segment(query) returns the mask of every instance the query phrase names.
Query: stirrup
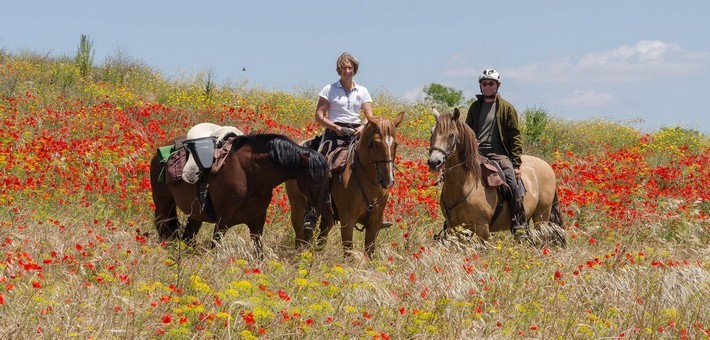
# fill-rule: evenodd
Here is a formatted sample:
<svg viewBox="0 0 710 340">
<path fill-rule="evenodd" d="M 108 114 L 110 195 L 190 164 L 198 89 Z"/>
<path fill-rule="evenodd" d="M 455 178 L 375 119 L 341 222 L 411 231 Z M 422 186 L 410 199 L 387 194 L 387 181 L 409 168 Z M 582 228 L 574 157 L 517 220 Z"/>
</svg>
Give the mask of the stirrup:
<svg viewBox="0 0 710 340">
<path fill-rule="evenodd" d="M 382 224 L 382 228 L 388 228 L 392 226 L 393 224 L 393 222 L 389 221 L 383 220 Z"/>
<path fill-rule="evenodd" d="M 304 217 L 304 221 L 303 228 L 307 230 L 314 230 L 316 226 L 317 221 L 317 217 L 315 211 L 315 209 L 309 209 L 306 213 Z"/>
</svg>

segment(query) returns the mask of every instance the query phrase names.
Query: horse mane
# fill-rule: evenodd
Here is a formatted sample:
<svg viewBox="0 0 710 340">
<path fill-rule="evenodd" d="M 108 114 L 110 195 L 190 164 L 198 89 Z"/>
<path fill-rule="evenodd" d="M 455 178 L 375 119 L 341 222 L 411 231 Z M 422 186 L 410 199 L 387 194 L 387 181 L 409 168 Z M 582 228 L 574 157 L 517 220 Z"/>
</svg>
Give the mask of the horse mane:
<svg viewBox="0 0 710 340">
<path fill-rule="evenodd" d="M 464 168 L 468 171 L 472 171 L 476 176 L 480 176 L 480 160 L 478 150 L 478 143 L 474 132 L 465 122 L 460 119 L 454 119 L 451 114 L 442 114 L 438 121 L 438 123 L 442 132 L 447 133 L 452 130 L 456 130 L 460 139 L 457 149 L 459 157 L 461 160 Z"/>
<path fill-rule="evenodd" d="M 300 145 L 285 135 L 269 133 L 250 133 L 236 138 L 240 138 L 235 149 L 242 145 L 247 144 L 259 148 L 264 148 L 268 153 L 269 160 L 278 168 L 293 174 L 307 173 L 309 185 L 316 186 L 321 197 L 317 198 L 322 202 L 327 199 L 328 187 L 330 180 L 329 166 L 325 157 L 316 151 Z M 308 164 L 304 167 L 301 159 L 304 154 L 307 156 Z"/>
<path fill-rule="evenodd" d="M 377 117 L 376 120 L 376 124 L 379 129 L 381 134 L 385 135 L 390 134 L 388 135 L 393 135 L 395 130 L 396 130 L 396 127 L 393 121 L 389 119 L 387 119 L 383 117 Z"/>
</svg>

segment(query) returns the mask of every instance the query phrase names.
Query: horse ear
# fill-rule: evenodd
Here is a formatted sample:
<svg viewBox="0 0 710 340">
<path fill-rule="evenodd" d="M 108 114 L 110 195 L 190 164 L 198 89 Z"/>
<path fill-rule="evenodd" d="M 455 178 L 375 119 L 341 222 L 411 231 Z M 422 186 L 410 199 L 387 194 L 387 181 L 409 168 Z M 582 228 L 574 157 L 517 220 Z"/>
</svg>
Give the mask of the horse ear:
<svg viewBox="0 0 710 340">
<path fill-rule="evenodd" d="M 458 120 L 460 116 L 460 112 L 459 108 L 456 108 L 454 109 L 453 120 Z"/>
<path fill-rule="evenodd" d="M 440 114 L 437 109 L 432 107 L 432 112 L 436 119 L 438 119 L 440 115 Z"/>
<path fill-rule="evenodd" d="M 399 125 L 403 120 L 404 115 L 404 111 L 400 111 L 402 112 L 399 112 L 394 121 L 395 126 L 399 126 Z"/>
<path fill-rule="evenodd" d="M 365 111 L 365 118 L 366 118 L 368 122 L 373 121 L 374 121 L 375 116 L 374 118 L 374 116 L 369 114 L 368 111 L 364 110 L 362 111 Z"/>
</svg>

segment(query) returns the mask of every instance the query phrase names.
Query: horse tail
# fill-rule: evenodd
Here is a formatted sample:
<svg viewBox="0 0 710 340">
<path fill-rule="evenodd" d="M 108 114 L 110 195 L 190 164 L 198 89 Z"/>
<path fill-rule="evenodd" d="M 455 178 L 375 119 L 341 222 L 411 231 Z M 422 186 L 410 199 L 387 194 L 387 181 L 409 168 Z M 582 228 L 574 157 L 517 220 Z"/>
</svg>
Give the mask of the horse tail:
<svg viewBox="0 0 710 340">
<path fill-rule="evenodd" d="M 304 148 L 309 155 L 309 164 L 308 169 L 311 179 L 318 189 L 319 195 L 317 204 L 319 204 L 327 201 L 330 193 L 330 184 L 331 174 L 328 162 L 325 156 L 314 150 L 308 148 Z"/>
<path fill-rule="evenodd" d="M 554 223 L 561 227 L 563 227 L 564 222 L 563 221 L 562 214 L 560 210 L 560 205 L 559 203 L 557 191 L 555 189 L 555 193 L 552 206 L 551 209 L 550 222 Z"/>
<path fill-rule="evenodd" d="M 327 200 L 329 192 L 330 174 L 328 163 L 324 156 L 312 149 L 301 146 L 297 144 L 287 137 L 279 135 L 269 135 L 268 137 L 273 139 L 269 142 L 270 146 L 269 155 L 270 160 L 280 168 L 293 173 L 300 173 L 307 172 L 310 185 L 318 190 L 318 197 L 313 198 L 319 200 L 318 204 Z M 304 165 L 301 161 L 301 154 L 306 154 L 308 159 L 308 163 Z"/>
<path fill-rule="evenodd" d="M 174 199 L 167 184 L 162 181 L 160 177 L 161 172 L 166 171 L 165 166 L 161 161 L 162 157 L 158 151 L 151 160 L 150 167 L 150 172 L 151 192 L 154 204 L 154 225 L 161 240 L 172 240 L 179 236 L 179 225 L 175 203 Z"/>
</svg>

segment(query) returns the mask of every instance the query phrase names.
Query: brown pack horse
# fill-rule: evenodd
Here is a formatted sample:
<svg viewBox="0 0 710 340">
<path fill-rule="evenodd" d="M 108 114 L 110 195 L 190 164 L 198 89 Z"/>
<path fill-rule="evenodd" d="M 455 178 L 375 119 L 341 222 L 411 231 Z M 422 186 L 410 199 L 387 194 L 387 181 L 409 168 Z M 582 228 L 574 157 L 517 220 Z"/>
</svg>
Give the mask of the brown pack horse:
<svg viewBox="0 0 710 340">
<path fill-rule="evenodd" d="M 478 144 L 475 134 L 471 128 L 459 119 L 460 111 L 456 108 L 453 114 L 439 114 L 435 109 L 436 124 L 431 133 L 428 165 L 431 171 L 441 171 L 443 186 L 441 190 L 440 205 L 445 218 L 445 229 L 460 226 L 473 232 L 482 240 L 488 240 L 491 232 L 510 231 L 511 217 L 508 204 L 503 204 L 502 212 L 494 219 L 494 213 L 500 199 L 497 189 L 489 187 L 483 183 L 480 166 L 482 157 L 478 152 Z M 532 220 L 536 226 L 543 222 L 549 221 L 561 227 L 563 223 L 558 205 L 555 175 L 550 165 L 536 157 L 523 155 L 521 169 L 523 182 L 527 192 L 523 200 L 525 209 L 526 221 Z"/>
<path fill-rule="evenodd" d="M 353 247 L 353 234 L 357 223 L 363 225 L 365 232 L 365 253 L 371 258 L 374 252 L 376 237 L 383 224 L 383 215 L 388 196 L 388 189 L 394 185 L 394 161 L 396 157 L 396 128 L 403 120 L 404 112 L 400 112 L 393 121 L 384 117 L 365 116 L 368 121 L 355 147 L 353 161 L 348 163 L 341 176 L 332 178 L 330 189 L 332 204 L 340 222 L 342 243 L 346 256 Z M 301 245 L 310 241 L 314 232 L 303 228 L 306 205 L 306 197 L 292 181 L 287 181 L 286 187 L 291 206 L 291 217 L 296 237 L 296 244 Z M 318 243 L 323 244 L 334 222 L 334 215 L 323 211 L 319 229 Z"/>
<path fill-rule="evenodd" d="M 196 186 L 180 180 L 176 182 L 167 184 L 159 181 L 159 175 L 164 166 L 161 162 L 160 155 L 156 154 L 151 160 L 150 175 L 153 200 L 155 204 L 155 225 L 161 240 L 171 240 L 178 237 L 179 229 L 176 207 L 187 215 L 187 224 L 181 238 L 187 242 L 192 242 L 203 222 L 215 223 L 213 241 L 219 240 L 229 227 L 242 223 L 247 225 L 258 256 L 262 255 L 261 238 L 268 208 L 271 201 L 273 189 L 287 180 L 294 179 L 297 185 L 313 203 L 319 214 L 322 207 L 327 207 L 327 186 L 330 182 L 330 174 L 327 170 L 327 162 L 323 156 L 312 150 L 301 146 L 284 136 L 275 134 L 252 134 L 237 136 L 220 172 L 208 175 L 208 193 L 215 213 L 213 218 L 203 210 L 196 194 Z"/>
</svg>

